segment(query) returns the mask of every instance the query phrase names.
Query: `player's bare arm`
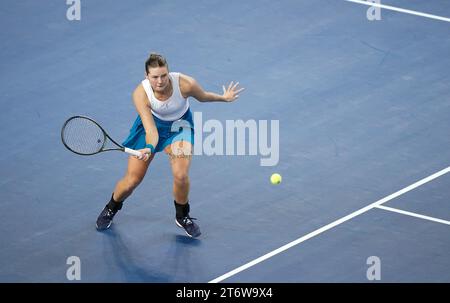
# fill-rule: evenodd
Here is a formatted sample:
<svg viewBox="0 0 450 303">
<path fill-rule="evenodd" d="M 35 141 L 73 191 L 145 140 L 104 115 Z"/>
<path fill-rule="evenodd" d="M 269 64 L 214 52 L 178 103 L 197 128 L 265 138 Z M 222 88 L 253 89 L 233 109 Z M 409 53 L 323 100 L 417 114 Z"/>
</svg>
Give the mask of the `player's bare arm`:
<svg viewBox="0 0 450 303">
<path fill-rule="evenodd" d="M 230 102 L 234 101 L 239 98 L 239 93 L 245 89 L 240 87 L 239 86 L 239 82 L 234 83 L 234 81 L 230 82 L 227 87 L 223 86 L 223 94 L 221 95 L 211 92 L 205 91 L 197 81 L 193 78 L 184 74 L 180 74 L 180 87 L 182 95 L 186 98 L 191 96 L 201 102 Z"/>
<path fill-rule="evenodd" d="M 146 143 L 151 144 L 156 147 L 159 139 L 158 132 L 153 118 L 150 110 L 150 106 L 144 89 L 142 85 L 143 84 L 139 84 L 133 93 L 133 101 L 137 111 L 141 118 L 146 134 Z M 145 148 L 138 151 L 143 152 L 143 157 L 138 157 L 139 159 L 147 161 L 149 158 L 150 148 Z"/>
</svg>

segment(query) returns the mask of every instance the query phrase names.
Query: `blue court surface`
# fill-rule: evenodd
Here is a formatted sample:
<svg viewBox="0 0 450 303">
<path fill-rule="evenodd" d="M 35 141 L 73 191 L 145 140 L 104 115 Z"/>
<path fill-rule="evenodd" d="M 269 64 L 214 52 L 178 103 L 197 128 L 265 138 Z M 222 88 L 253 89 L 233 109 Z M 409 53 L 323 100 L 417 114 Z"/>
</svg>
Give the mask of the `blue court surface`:
<svg viewBox="0 0 450 303">
<path fill-rule="evenodd" d="M 116 1 L 96 0 L 62 1 L 5 0 L 0 3 L 0 61 L 1 123 L 0 182 L 1 203 L 0 222 L 0 282 L 180 282 L 276 282 L 450 282 L 450 2 L 446 0 L 383 0 L 378 8 L 363 1 L 330 0 L 192 1 Z M 61 143 L 60 130 L 67 117 L 80 114 L 95 118 L 117 142 L 125 139 L 137 114 L 131 98 L 132 91 L 144 78 L 144 62 L 152 50 L 166 56 L 170 70 L 193 76 L 205 90 L 222 93 L 222 85 L 236 80 L 246 89 L 234 103 L 205 103 L 189 100 L 195 117 L 196 145 L 202 151 L 194 156 L 189 174 L 191 214 L 203 230 L 200 238 L 190 239 L 175 225 L 170 164 L 164 152 L 156 155 L 143 182 L 125 202 L 109 231 L 97 232 L 95 222 L 127 166 L 127 154 L 111 152 L 85 157 L 70 152 Z M 240 140 L 226 125 L 241 120 L 250 128 Z M 269 180 L 273 173 L 282 174 L 282 184 L 272 185 Z M 215 153 L 209 153 L 213 134 L 216 140 Z M 237 144 L 244 144 L 245 152 L 238 153 Z"/>
</svg>

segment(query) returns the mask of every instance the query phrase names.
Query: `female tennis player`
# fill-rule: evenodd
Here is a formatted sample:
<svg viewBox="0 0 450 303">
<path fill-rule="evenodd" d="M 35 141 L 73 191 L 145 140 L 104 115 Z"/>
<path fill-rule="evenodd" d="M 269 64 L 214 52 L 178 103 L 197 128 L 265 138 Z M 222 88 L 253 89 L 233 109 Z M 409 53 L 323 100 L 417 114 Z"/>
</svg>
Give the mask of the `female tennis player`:
<svg viewBox="0 0 450 303">
<path fill-rule="evenodd" d="M 163 151 L 169 156 L 173 178 L 173 195 L 174 199 L 176 224 L 184 229 L 187 235 L 191 237 L 197 237 L 201 234 L 199 226 L 189 214 L 190 210 L 189 197 L 190 181 L 188 175 L 192 157 L 194 138 L 194 127 L 188 99 L 190 96 L 201 102 L 212 102 L 216 101 L 231 102 L 237 99 L 244 88 L 239 88 L 239 83 L 231 82 L 227 87 L 223 86 L 223 95 L 205 91 L 194 78 L 180 73 L 170 72 L 165 58 L 153 52 L 145 62 L 146 77 L 133 92 L 133 99 L 138 115 L 127 139 L 123 142 L 123 146 L 141 151 L 140 157 L 130 156 L 128 160 L 128 166 L 125 176 L 118 181 L 110 200 L 99 215 L 96 224 L 98 230 L 104 230 L 109 228 L 115 215 L 122 207 L 124 201 L 142 181 L 150 164 L 156 153 Z"/>
</svg>

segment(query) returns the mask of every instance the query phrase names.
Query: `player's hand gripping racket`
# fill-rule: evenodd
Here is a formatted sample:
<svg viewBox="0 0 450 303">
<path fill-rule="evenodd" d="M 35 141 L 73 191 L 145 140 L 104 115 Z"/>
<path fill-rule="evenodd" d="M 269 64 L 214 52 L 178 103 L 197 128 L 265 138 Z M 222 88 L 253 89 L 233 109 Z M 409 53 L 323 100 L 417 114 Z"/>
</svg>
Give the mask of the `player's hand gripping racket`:
<svg viewBox="0 0 450 303">
<path fill-rule="evenodd" d="M 75 153 L 81 155 L 93 155 L 101 152 L 110 151 L 122 151 L 138 157 L 142 156 L 141 152 L 124 147 L 113 140 L 97 122 L 90 118 L 82 116 L 72 116 L 64 124 L 61 131 L 61 138 L 63 143 L 66 148 Z"/>
</svg>

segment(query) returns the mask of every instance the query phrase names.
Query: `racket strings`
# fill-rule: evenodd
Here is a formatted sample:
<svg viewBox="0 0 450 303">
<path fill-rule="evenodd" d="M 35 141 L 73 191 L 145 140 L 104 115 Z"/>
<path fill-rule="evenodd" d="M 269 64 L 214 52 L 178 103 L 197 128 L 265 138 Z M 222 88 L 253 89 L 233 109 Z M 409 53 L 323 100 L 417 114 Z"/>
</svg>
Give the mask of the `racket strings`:
<svg viewBox="0 0 450 303">
<path fill-rule="evenodd" d="M 106 137 L 103 131 L 97 124 L 90 120 L 82 117 L 77 117 L 68 121 L 65 126 L 62 135 L 63 142 L 65 143 L 68 148 L 77 153 L 87 155 L 96 153 L 102 150 L 105 144 Z"/>
</svg>

